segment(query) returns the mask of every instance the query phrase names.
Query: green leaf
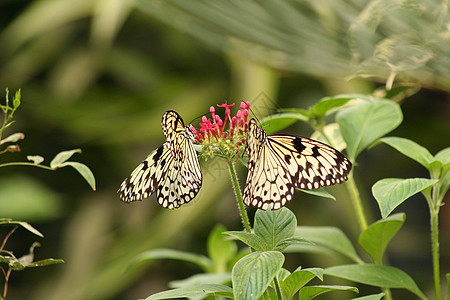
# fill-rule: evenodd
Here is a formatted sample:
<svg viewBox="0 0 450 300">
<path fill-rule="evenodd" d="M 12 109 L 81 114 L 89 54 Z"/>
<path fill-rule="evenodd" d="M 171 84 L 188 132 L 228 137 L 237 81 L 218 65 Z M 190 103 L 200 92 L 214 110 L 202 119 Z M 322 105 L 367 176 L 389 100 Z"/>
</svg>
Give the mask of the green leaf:
<svg viewBox="0 0 450 300">
<path fill-rule="evenodd" d="M 401 288 L 406 289 L 417 295 L 422 299 L 427 299 L 423 293 L 419 289 L 413 279 L 406 273 L 401 270 L 391 266 L 368 264 L 354 264 L 352 265 L 344 265 L 331 267 L 324 270 L 324 274 L 341 278 L 364 284 L 380 287 L 389 288 Z"/>
<path fill-rule="evenodd" d="M 293 237 L 289 238 L 287 238 L 282 240 L 278 242 L 276 247 L 273 249 L 277 251 L 282 251 L 286 249 L 288 246 L 302 244 L 313 245 L 314 243 L 303 238 Z"/>
<path fill-rule="evenodd" d="M 15 224 L 21 226 L 32 233 L 43 238 L 44 237 L 42 233 L 41 233 L 31 225 L 29 223 L 18 221 L 14 221 L 10 219 L 6 219 L 2 218 L 1 220 L 0 218 L 0 225 L 5 224 Z"/>
<path fill-rule="evenodd" d="M 323 98 L 310 108 L 310 109 L 314 114 L 314 115 L 318 117 L 322 117 L 326 116 L 329 111 L 336 108 L 340 107 L 346 104 L 349 100 L 353 99 L 353 97 L 343 96 L 337 95 L 339 96 L 331 97 L 327 97 Z"/>
<path fill-rule="evenodd" d="M 15 94 L 13 100 L 13 105 L 15 111 L 20 105 L 21 103 L 21 89 L 18 89 Z"/>
<path fill-rule="evenodd" d="M 31 263 L 26 266 L 27 268 L 34 267 L 42 267 L 55 264 L 59 264 L 64 263 L 64 260 L 60 259 L 56 259 L 50 258 L 49 259 L 39 260 L 41 261 L 36 261 Z"/>
<path fill-rule="evenodd" d="M 207 243 L 207 250 L 209 258 L 211 259 L 214 265 L 215 272 L 220 273 L 227 271 L 227 266 L 230 261 L 237 255 L 237 247 L 235 242 L 231 240 L 223 233 L 226 229 L 224 225 L 216 225 L 209 235 Z"/>
<path fill-rule="evenodd" d="M 160 248 L 158 249 L 153 249 L 142 253 L 135 257 L 128 268 L 131 268 L 146 262 L 158 259 L 171 259 L 184 261 L 196 264 L 206 272 L 213 272 L 213 263 L 208 257 L 201 255 L 184 252 L 171 249 Z"/>
<path fill-rule="evenodd" d="M 243 299 L 248 300 L 257 299 L 262 295 L 278 272 L 280 271 L 284 261 L 284 257 L 282 253 L 277 251 L 268 251 L 262 252 L 258 251 L 249 254 L 240 259 L 233 268 L 232 273 L 232 280 L 234 299 Z"/>
<path fill-rule="evenodd" d="M 375 264 L 382 264 L 382 260 L 386 247 L 393 237 L 398 231 L 402 226 L 405 220 L 405 213 L 399 213 L 391 216 L 387 218 L 376 222 L 368 227 L 360 234 L 359 239 L 359 243 L 364 249 L 372 258 Z"/>
<path fill-rule="evenodd" d="M 202 273 L 200 274 L 196 274 L 185 279 L 181 280 L 172 281 L 168 284 L 170 288 L 177 288 L 194 287 L 203 284 L 226 284 L 231 282 L 231 273 L 211 274 L 213 273 Z"/>
<path fill-rule="evenodd" d="M 422 146 L 408 139 L 396 137 L 387 137 L 385 138 L 381 138 L 379 141 L 387 144 L 406 156 L 418 162 L 422 165 L 428 169 L 430 168 L 430 163 L 435 159 L 428 150 Z"/>
<path fill-rule="evenodd" d="M 36 155 L 31 155 L 27 156 L 27 159 L 31 161 L 35 164 L 38 165 L 44 161 L 44 158 L 42 156 Z"/>
<path fill-rule="evenodd" d="M 146 298 L 145 300 L 172 299 L 178 298 L 201 297 L 201 298 L 205 297 L 209 295 L 224 296 L 224 297 L 233 298 L 233 289 L 227 286 L 218 284 L 202 284 L 197 286 L 191 287 L 180 288 L 161 292 L 157 293 Z"/>
<path fill-rule="evenodd" d="M 62 163 L 66 162 L 73 154 L 77 153 L 81 153 L 81 149 L 73 149 L 75 150 L 71 150 L 63 151 L 57 154 L 50 163 L 50 167 L 53 169 L 59 168 L 62 167 Z"/>
<path fill-rule="evenodd" d="M 269 209 L 265 211 L 263 210 L 258 210 L 255 215 L 254 228 L 254 233 L 263 239 L 265 243 L 265 250 L 271 250 L 275 249 L 282 240 L 293 237 L 297 226 L 297 221 L 295 216 L 292 211 L 285 207 L 281 207 L 283 208 L 274 211 Z"/>
<path fill-rule="evenodd" d="M 386 100 L 375 100 L 371 101 L 362 101 L 353 105 L 344 108 L 338 112 L 337 119 L 341 132 L 347 146 L 347 151 L 350 161 L 354 162 L 359 153 L 362 151 L 374 141 L 397 127 L 402 122 L 402 113 L 398 104 L 392 101 Z"/>
<path fill-rule="evenodd" d="M 386 295 L 383 293 L 378 293 L 380 294 L 375 294 L 359 297 L 356 298 L 352 298 L 352 300 L 379 300 Z"/>
<path fill-rule="evenodd" d="M 304 115 L 300 113 L 294 112 L 281 112 L 283 113 L 278 113 L 270 115 L 266 117 L 261 120 L 261 126 L 265 129 L 266 133 L 270 135 L 286 128 L 298 121 L 308 122 L 309 119 Z"/>
<path fill-rule="evenodd" d="M 325 198 L 329 198 L 333 200 L 336 200 L 336 198 L 332 195 L 327 192 L 322 186 L 321 188 L 313 190 L 309 190 L 297 189 L 298 190 L 305 193 L 316 196 Z"/>
<path fill-rule="evenodd" d="M 294 272 L 285 278 L 281 283 L 281 288 L 283 293 L 286 299 L 292 299 L 295 293 L 301 289 L 305 285 L 314 278 L 318 278 L 323 282 L 323 269 L 319 268 L 307 268 L 309 269 L 298 270 Z"/>
<path fill-rule="evenodd" d="M 440 151 L 435 155 L 435 159 L 441 162 L 443 166 L 450 164 L 450 147 L 448 147 Z"/>
<path fill-rule="evenodd" d="M 390 178 L 386 178 L 375 183 L 372 188 L 373 195 L 378 203 L 382 217 L 385 218 L 399 205 L 405 201 L 405 200 L 429 187 L 438 181 L 437 179 L 414 178 L 404 179 Z"/>
<path fill-rule="evenodd" d="M 257 235 L 253 233 L 242 231 L 228 231 L 224 233 L 226 234 L 233 237 L 238 239 L 247 245 L 251 248 L 258 251 L 263 251 L 267 249 L 268 248 L 268 244 L 267 243 L 264 239 Z"/>
<path fill-rule="evenodd" d="M 346 286 L 323 285 L 322 285 L 318 286 L 307 286 L 301 289 L 299 293 L 299 300 L 307 300 L 312 299 L 320 295 L 328 292 L 337 291 L 351 291 L 357 293 L 359 292 L 357 288 L 356 287 Z"/>
<path fill-rule="evenodd" d="M 68 161 L 63 163 L 59 165 L 60 168 L 64 167 L 69 166 L 73 167 L 86 181 L 91 187 L 95 192 L 96 188 L 96 183 L 95 178 L 91 170 L 85 165 L 81 163 L 77 162 Z"/>
<path fill-rule="evenodd" d="M 0 141 L 0 146 L 1 144 L 10 143 L 14 143 L 20 141 L 18 140 L 23 140 L 25 136 L 24 135 L 23 133 L 15 133 L 5 138 Z"/>
<path fill-rule="evenodd" d="M 355 262 L 361 263 L 362 259 L 359 257 L 350 241 L 340 229 L 335 227 L 319 227 L 299 226 L 296 230 L 295 236 L 298 237 L 304 238 L 314 243 L 327 248 L 335 251 L 349 258 Z"/>
</svg>

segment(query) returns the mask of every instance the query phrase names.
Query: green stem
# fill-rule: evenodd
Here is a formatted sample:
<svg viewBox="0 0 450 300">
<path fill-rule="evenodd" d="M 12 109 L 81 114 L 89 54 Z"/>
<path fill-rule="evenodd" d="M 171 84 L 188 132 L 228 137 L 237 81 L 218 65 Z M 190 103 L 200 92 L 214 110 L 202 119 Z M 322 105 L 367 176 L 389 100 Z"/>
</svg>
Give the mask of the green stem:
<svg viewBox="0 0 450 300">
<path fill-rule="evenodd" d="M 33 163 L 25 162 L 12 162 L 8 163 L 0 164 L 0 167 L 13 166 L 32 166 L 42 168 L 48 170 L 54 170 L 54 169 L 48 166 Z"/>
<path fill-rule="evenodd" d="M 438 300 L 440 299 L 440 277 L 439 254 L 439 237 L 438 218 L 439 208 L 430 207 L 431 223 L 431 228 L 432 250 L 433 272 L 434 279 L 435 295 L 435 299 Z"/>
<path fill-rule="evenodd" d="M 238 181 L 235 167 L 234 162 L 228 162 L 228 164 L 229 170 L 233 185 L 235 193 L 239 207 L 242 221 L 247 232 L 251 232 L 251 228 L 246 210 L 244 205 L 243 200 Z"/>
<path fill-rule="evenodd" d="M 278 299 L 281 300 L 283 299 L 279 283 L 277 276 L 275 276 L 274 281 L 275 288 L 277 296 Z"/>
<path fill-rule="evenodd" d="M 350 194 L 352 201 L 352 202 L 361 232 L 365 230 L 368 227 L 366 218 L 364 214 L 362 203 L 356 184 L 353 177 L 353 172 L 350 172 L 346 186 Z"/>
</svg>

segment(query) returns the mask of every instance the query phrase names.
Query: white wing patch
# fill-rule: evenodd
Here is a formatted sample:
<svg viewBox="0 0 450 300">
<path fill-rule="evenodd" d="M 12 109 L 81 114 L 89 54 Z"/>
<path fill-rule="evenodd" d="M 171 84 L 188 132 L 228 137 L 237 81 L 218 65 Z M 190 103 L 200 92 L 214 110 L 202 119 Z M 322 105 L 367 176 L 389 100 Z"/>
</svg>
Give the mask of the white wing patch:
<svg viewBox="0 0 450 300">
<path fill-rule="evenodd" d="M 118 191 L 121 200 L 128 203 L 145 199 L 155 192 L 158 203 L 162 206 L 170 209 L 177 208 L 193 199 L 198 193 L 202 184 L 202 175 L 196 152 L 193 145 L 194 138 L 192 133 L 185 127 L 182 119 L 175 111 L 167 111 L 162 118 L 162 126 L 164 134 L 166 137 L 166 143 L 154 151 L 134 170 L 130 176 L 123 181 Z"/>
<path fill-rule="evenodd" d="M 268 136 L 263 129 L 258 127 L 255 120 L 251 119 L 249 125 L 246 150 L 249 157 L 248 167 L 249 167 L 244 195 L 244 203 L 248 206 L 253 206 L 265 210 L 270 207 L 274 210 L 281 208 L 293 198 L 295 188 L 307 189 L 307 190 L 340 183 L 346 180 L 351 168 L 351 164 L 345 156 L 335 149 L 323 143 L 308 138 L 285 135 Z"/>
</svg>

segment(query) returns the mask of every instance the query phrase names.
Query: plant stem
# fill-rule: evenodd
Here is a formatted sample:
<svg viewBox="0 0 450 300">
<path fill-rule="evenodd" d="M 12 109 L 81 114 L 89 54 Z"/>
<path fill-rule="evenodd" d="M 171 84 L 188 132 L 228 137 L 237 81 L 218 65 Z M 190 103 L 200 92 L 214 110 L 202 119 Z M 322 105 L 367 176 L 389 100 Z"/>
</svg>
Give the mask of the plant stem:
<svg viewBox="0 0 450 300">
<path fill-rule="evenodd" d="M 233 186 L 240 211 L 242 221 L 247 232 L 251 232 L 251 228 L 246 210 L 243 201 L 242 195 L 240 189 L 238 180 L 235 167 L 234 162 L 228 162 L 228 164 L 230 175 L 232 180 Z"/>
<path fill-rule="evenodd" d="M 438 218 L 439 208 L 431 207 L 430 206 L 431 226 L 432 252 L 433 268 L 433 272 L 435 292 L 435 299 L 437 300 L 441 299 L 440 296 L 440 277 L 439 254 L 439 237 Z"/>
<path fill-rule="evenodd" d="M 349 172 L 351 173 L 348 176 L 348 180 L 346 184 L 346 186 L 350 194 L 355 212 L 361 232 L 365 230 L 367 227 L 367 221 L 363 211 L 362 202 L 355 182 L 353 176 L 353 172 Z"/>
<path fill-rule="evenodd" d="M 37 164 L 29 162 L 12 162 L 8 163 L 0 164 L 0 167 L 13 166 L 32 166 L 42 168 L 48 170 L 54 170 L 54 169 L 48 166 Z"/>
<path fill-rule="evenodd" d="M 274 283 L 277 296 L 278 299 L 281 300 L 283 299 L 279 283 L 278 278 L 276 275 L 274 278 Z"/>
</svg>

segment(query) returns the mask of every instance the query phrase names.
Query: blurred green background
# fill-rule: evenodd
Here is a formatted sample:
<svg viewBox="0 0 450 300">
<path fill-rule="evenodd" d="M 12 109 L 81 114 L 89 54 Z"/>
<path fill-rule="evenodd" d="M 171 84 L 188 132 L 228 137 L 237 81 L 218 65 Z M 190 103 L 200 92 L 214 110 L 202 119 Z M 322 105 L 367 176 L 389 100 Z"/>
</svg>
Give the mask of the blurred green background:
<svg viewBox="0 0 450 300">
<path fill-rule="evenodd" d="M 407 1 L 359 1 L 329 0 L 289 1 L 78 0 L 0 1 L 0 84 L 2 99 L 6 86 L 12 91 L 22 88 L 22 104 L 15 116 L 16 122 L 6 133 L 23 132 L 26 137 L 20 144 L 22 152 L 1 155 L 1 162 L 26 161 L 26 155 L 43 155 L 48 163 L 53 156 L 63 150 L 82 148 L 83 153 L 72 158 L 89 166 L 97 178 L 97 191 L 93 192 L 73 169 L 66 168 L 54 172 L 24 167 L 0 168 L 0 216 L 30 222 L 46 236 L 42 240 L 20 229 L 6 244 L 18 256 L 25 254 L 36 239 L 43 245 L 36 250 L 36 259 L 51 257 L 65 259 L 65 264 L 13 273 L 10 281 L 8 299 L 84 299 L 136 299 L 167 288 L 168 281 L 183 278 L 200 271 L 190 265 L 164 261 L 125 272 L 126 266 L 135 255 L 150 248 L 169 247 L 204 254 L 206 236 L 216 223 L 223 223 L 230 231 L 242 228 L 226 168 L 219 161 L 204 166 L 204 185 L 194 203 L 175 211 L 163 210 L 153 199 L 129 205 L 121 203 L 116 193 L 121 182 L 147 154 L 164 142 L 160 121 L 162 113 L 168 109 L 179 111 L 186 123 L 208 113 L 210 105 L 227 102 L 250 101 L 256 114 L 261 116 L 281 107 L 305 108 L 323 97 L 343 93 L 370 93 L 388 83 L 405 84 L 422 88 L 402 103 L 404 122 L 392 135 L 409 138 L 428 148 L 433 154 L 450 145 L 450 38 L 448 1 L 427 0 Z M 409 273 L 427 294 L 432 288 L 428 212 L 425 200 L 419 195 L 396 210 L 407 212 L 406 224 L 389 248 L 391 264 Z M 380 217 L 369 188 L 382 177 L 428 177 L 424 169 L 386 146 L 379 146 L 361 155 L 354 172 L 372 222 Z M 341 187 L 328 189 L 339 198 L 336 202 L 296 193 L 296 199 L 289 204 L 302 225 L 329 225 L 341 227 L 354 242 L 357 236 L 356 219 Z M 441 209 L 441 274 L 450 272 L 450 210 L 447 205 Z M 287 267 L 327 266 L 346 262 L 341 258 L 288 254 Z M 312 130 L 303 124 L 295 124 L 286 133 L 309 136 Z M 242 185 L 247 172 L 241 165 L 240 175 Z M 8 228 L 0 228 L 1 240 Z"/>
</svg>

